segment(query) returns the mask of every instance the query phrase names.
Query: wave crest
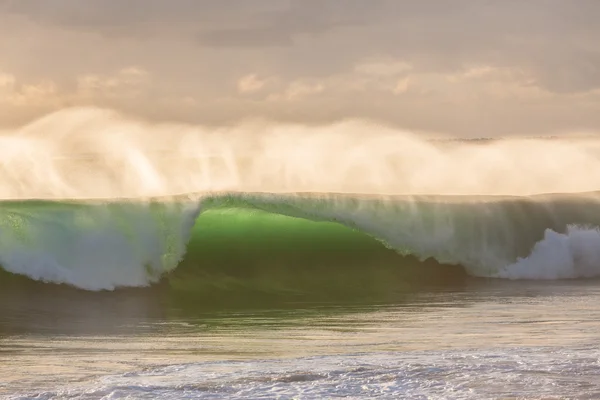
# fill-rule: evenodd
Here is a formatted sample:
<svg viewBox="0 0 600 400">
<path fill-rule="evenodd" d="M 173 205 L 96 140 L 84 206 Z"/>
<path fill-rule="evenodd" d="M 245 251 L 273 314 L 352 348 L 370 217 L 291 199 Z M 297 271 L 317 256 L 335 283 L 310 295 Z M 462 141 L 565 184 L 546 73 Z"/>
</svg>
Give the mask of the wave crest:
<svg viewBox="0 0 600 400">
<path fill-rule="evenodd" d="M 403 255 L 412 255 L 422 259 L 433 258 L 441 263 L 460 265 L 472 276 L 517 279 L 556 279 L 600 276 L 600 206 L 598 194 L 520 198 L 375 197 L 325 194 L 268 195 L 262 194 L 221 194 L 193 199 L 186 198 L 140 202 L 4 202 L 0 207 L 0 263 L 7 271 L 44 281 L 69 284 L 83 289 L 98 290 L 127 286 L 145 286 L 159 280 L 162 275 L 174 269 L 185 256 L 186 246 L 193 234 L 193 228 L 202 209 L 252 209 L 304 219 L 335 222 L 368 234 Z"/>
</svg>

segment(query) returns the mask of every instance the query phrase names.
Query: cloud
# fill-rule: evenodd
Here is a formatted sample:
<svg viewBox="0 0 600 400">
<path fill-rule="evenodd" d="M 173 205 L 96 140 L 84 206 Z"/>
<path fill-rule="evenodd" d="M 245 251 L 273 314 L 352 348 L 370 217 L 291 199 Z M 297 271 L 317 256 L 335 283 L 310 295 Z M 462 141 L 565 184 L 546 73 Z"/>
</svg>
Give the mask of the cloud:
<svg viewBox="0 0 600 400">
<path fill-rule="evenodd" d="M 138 67 L 128 67 L 122 69 L 115 74 L 109 75 L 88 74 L 77 77 L 77 95 L 88 97 L 109 96 L 114 96 L 121 97 L 126 95 L 131 96 L 137 94 L 142 85 L 147 85 L 149 77 L 148 72 Z"/>
<path fill-rule="evenodd" d="M 374 61 L 362 63 L 358 65 L 354 68 L 356 72 L 368 75 L 377 76 L 396 76 L 404 73 L 411 70 L 412 66 L 408 63 L 403 61 L 392 60 L 390 61 Z"/>
<path fill-rule="evenodd" d="M 322 33 L 339 26 L 359 24 L 366 22 L 364 16 L 379 0 L 369 3 L 359 0 L 332 1 L 278 0 L 254 0 L 250 3 L 242 0 L 221 0 L 217 2 L 190 0 L 136 0 L 120 1 L 88 0 L 84 2 L 77 0 L 3 0 L 0 4 L 5 12 L 20 15 L 42 23 L 90 31 L 98 31 L 104 34 L 140 37 L 140 32 L 150 33 L 154 31 L 183 31 L 189 33 L 194 32 L 198 42 L 208 46 L 258 47 L 288 45 L 292 44 L 296 35 Z"/>
<path fill-rule="evenodd" d="M 0 93 L 8 91 L 12 91 L 16 83 L 16 79 L 14 75 L 4 73 L 0 72 Z"/>
<path fill-rule="evenodd" d="M 366 118 L 418 130 L 438 130 L 457 135 L 497 135 L 524 132 L 544 132 L 594 126 L 599 122 L 600 44 L 599 0 L 506 0 L 502 1 L 458 0 L 452 2 L 399 0 L 232 0 L 210 1 L 188 0 L 0 0 L 0 68 L 8 72 L 0 77 L 0 91 L 15 93 L 33 84 L 28 98 L 47 97 L 47 103 L 96 104 L 138 114 L 144 117 L 196 122 L 221 123 L 251 117 L 312 123 L 351 118 Z M 141 73 L 126 71 L 132 65 Z"/>
<path fill-rule="evenodd" d="M 427 0 L 417 2 L 409 0 L 334 0 L 313 1 L 297 0 L 256 0 L 250 3 L 242 0 L 224 0 L 217 2 L 189 0 L 130 0 L 126 2 L 99 0 L 3 0 L 0 13 L 20 17 L 44 25 L 95 33 L 111 37 L 115 35 L 146 42 L 158 39 L 185 41 L 191 45 L 219 49 L 244 49 L 262 51 L 273 67 L 292 74 L 305 73 L 325 75 L 381 55 L 406 62 L 420 69 L 449 71 L 459 69 L 466 64 L 495 64 L 532 70 L 538 77 L 537 83 L 557 92 L 584 91 L 600 85 L 599 54 L 597 47 L 600 29 L 596 16 L 600 15 L 600 3 L 595 0 L 564 1 L 560 0 L 504 1 L 456 0 L 451 3 Z M 259 54 L 245 53 L 249 59 Z"/>
<path fill-rule="evenodd" d="M 408 76 L 397 81 L 396 85 L 393 89 L 394 94 L 402 94 L 407 92 L 409 88 L 410 80 Z"/>
<path fill-rule="evenodd" d="M 268 80 L 259 78 L 254 74 L 250 74 L 246 75 L 239 79 L 237 86 L 239 93 L 246 94 L 256 92 L 260 90 L 264 87 Z"/>
<path fill-rule="evenodd" d="M 13 106 L 24 107 L 34 105 L 38 105 L 46 103 L 52 99 L 57 90 L 56 83 L 47 80 L 36 82 L 20 82 L 15 75 L 0 72 L 0 103 L 7 107 Z"/>
<path fill-rule="evenodd" d="M 293 81 L 286 85 L 286 86 L 282 93 L 273 93 L 267 97 L 267 101 L 296 101 L 303 100 L 307 98 L 321 93 L 325 90 L 325 86 L 319 82 L 315 82 Z"/>
</svg>

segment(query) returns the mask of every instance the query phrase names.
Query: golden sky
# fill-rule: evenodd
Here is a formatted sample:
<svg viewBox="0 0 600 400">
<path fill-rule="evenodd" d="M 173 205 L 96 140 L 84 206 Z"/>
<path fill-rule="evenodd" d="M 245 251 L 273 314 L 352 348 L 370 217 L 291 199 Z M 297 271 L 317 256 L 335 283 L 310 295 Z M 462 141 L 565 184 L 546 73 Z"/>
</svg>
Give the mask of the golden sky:
<svg viewBox="0 0 600 400">
<path fill-rule="evenodd" d="M 600 126 L 600 0 L 583 0 L 213 0 L 0 0 L 0 126 L 18 125 L 60 109 L 73 106 L 103 106 L 146 119 L 199 124 L 221 125 L 252 119 L 309 124 L 331 123 L 351 118 L 370 120 L 406 130 L 461 136 L 535 135 L 593 132 Z"/>
</svg>

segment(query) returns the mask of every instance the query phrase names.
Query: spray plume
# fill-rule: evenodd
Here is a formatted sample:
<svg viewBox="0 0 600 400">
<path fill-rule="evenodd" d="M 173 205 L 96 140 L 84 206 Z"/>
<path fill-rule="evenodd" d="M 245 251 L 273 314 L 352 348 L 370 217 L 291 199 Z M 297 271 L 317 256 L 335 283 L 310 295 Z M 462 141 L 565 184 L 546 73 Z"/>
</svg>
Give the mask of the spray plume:
<svg viewBox="0 0 600 400">
<path fill-rule="evenodd" d="M 600 141 L 591 139 L 579 140 L 511 139 L 481 143 L 462 141 L 427 141 L 410 133 L 366 122 L 350 121 L 319 127 L 249 123 L 223 128 L 143 123 L 107 110 L 88 108 L 72 108 L 56 112 L 18 129 L 0 133 L 0 199 L 131 198 L 228 191 L 237 192 L 292 192 L 457 195 L 525 195 L 556 192 L 567 193 L 593 191 L 600 187 Z"/>
</svg>

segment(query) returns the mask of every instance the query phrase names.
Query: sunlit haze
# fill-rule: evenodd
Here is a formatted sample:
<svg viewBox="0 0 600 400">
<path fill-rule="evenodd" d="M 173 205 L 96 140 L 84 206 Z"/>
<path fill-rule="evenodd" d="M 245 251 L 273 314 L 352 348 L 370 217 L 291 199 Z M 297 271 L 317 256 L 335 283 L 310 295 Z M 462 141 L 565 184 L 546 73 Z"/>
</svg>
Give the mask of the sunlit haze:
<svg viewBox="0 0 600 400">
<path fill-rule="evenodd" d="M 204 2 L 185 0 L 84 1 L 64 0 L 0 0 L 0 165 L 2 198 L 67 198 L 156 196 L 211 191 L 293 192 L 298 191 L 345 192 L 380 194 L 522 194 L 592 191 L 600 187 L 600 161 L 595 140 L 600 122 L 600 28 L 594 15 L 600 15 L 599 1 L 459 1 L 452 2 L 379 0 L 318 2 L 273 0 Z M 501 141 L 444 142 L 454 138 L 505 138 Z M 551 136 L 571 139 L 547 140 Z"/>
<path fill-rule="evenodd" d="M 91 109 L 69 109 L 57 112 L 19 129 L 5 131 L 0 138 L 0 167 L 4 177 L 0 190 L 0 197 L 7 198 L 89 198 L 160 196 L 221 191 L 280 192 L 335 192 L 381 194 L 523 195 L 541 193 L 594 191 L 600 181 L 600 142 L 593 139 L 516 139 L 492 141 L 454 141 L 425 139 L 409 132 L 372 123 L 351 121 L 319 126 L 257 122 L 216 129 L 189 125 L 145 123 L 123 117 L 113 112 Z"/>
</svg>

